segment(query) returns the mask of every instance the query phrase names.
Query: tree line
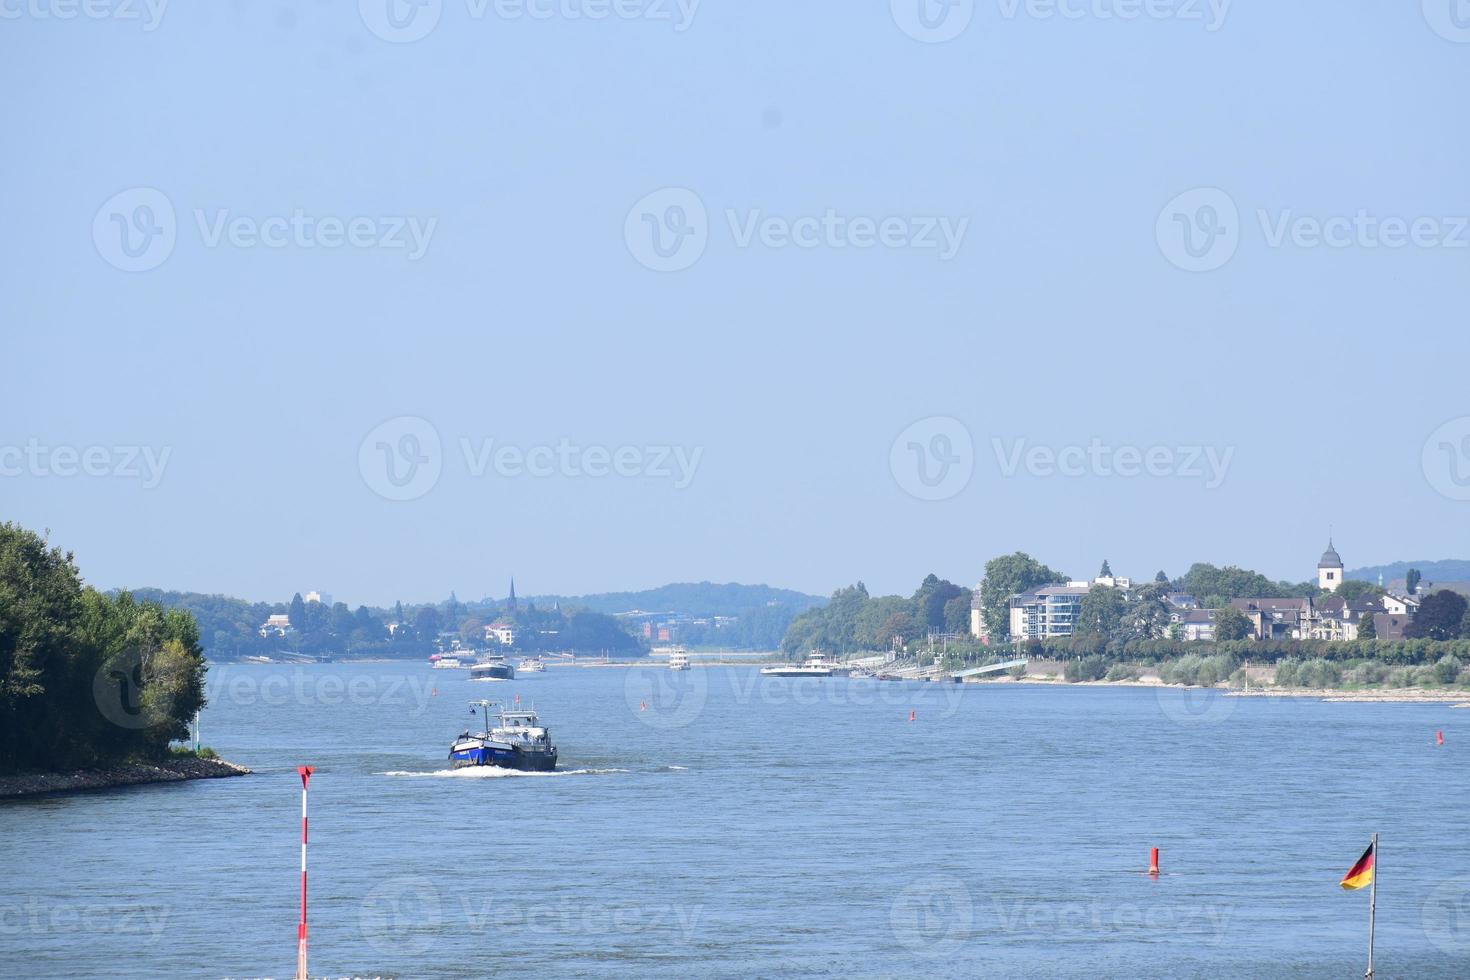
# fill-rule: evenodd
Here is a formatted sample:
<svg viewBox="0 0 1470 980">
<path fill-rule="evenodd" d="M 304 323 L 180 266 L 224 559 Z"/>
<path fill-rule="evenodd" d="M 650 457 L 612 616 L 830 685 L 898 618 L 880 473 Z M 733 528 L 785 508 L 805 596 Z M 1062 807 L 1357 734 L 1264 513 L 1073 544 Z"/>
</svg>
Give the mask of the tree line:
<svg viewBox="0 0 1470 980">
<path fill-rule="evenodd" d="M 204 658 L 194 617 L 124 593 L 109 595 L 84 585 L 71 555 L 51 546 L 39 535 L 11 523 L 0 524 L 0 770 L 81 768 L 129 759 L 158 759 L 168 754 L 170 741 L 188 737 L 190 719 L 204 703 Z"/>
</svg>

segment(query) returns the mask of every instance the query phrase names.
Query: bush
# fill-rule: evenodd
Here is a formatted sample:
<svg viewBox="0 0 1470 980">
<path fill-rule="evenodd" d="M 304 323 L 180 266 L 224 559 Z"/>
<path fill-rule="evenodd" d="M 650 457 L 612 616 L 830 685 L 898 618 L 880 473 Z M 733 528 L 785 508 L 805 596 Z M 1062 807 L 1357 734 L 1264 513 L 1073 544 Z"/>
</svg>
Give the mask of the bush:
<svg viewBox="0 0 1470 980">
<path fill-rule="evenodd" d="M 1434 671 L 1438 680 L 1442 684 L 1453 684 L 1464 666 L 1459 659 L 1452 655 L 1446 655 L 1437 661 L 1434 667 Z"/>
<path fill-rule="evenodd" d="M 1064 667 L 1064 677 L 1068 682 L 1091 681 L 1101 680 L 1105 677 L 1109 669 L 1109 664 L 1106 657 L 1099 655 L 1093 655 L 1067 661 Z"/>
<path fill-rule="evenodd" d="M 1109 681 L 1130 681 L 1137 680 L 1139 675 L 1139 671 L 1137 667 L 1131 665 L 1121 664 L 1113 664 L 1108 670 L 1105 679 Z"/>
</svg>

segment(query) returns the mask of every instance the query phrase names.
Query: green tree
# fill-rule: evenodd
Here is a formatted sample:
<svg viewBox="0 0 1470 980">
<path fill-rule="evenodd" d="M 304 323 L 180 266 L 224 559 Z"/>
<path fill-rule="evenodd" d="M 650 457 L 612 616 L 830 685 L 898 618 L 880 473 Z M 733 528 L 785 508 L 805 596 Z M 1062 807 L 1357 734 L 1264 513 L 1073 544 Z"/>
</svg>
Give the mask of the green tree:
<svg viewBox="0 0 1470 980">
<path fill-rule="evenodd" d="M 1155 582 L 1159 584 L 1168 585 L 1170 580 L 1166 573 L 1162 569 L 1156 573 Z"/>
<path fill-rule="evenodd" d="M 914 617 L 925 629 L 944 630 L 945 624 L 945 605 L 951 600 L 960 596 L 965 590 L 950 582 L 940 579 L 931 572 L 923 581 L 913 597 Z"/>
<path fill-rule="evenodd" d="M 1233 607 L 1227 606 L 1218 610 L 1215 617 L 1215 635 L 1217 641 L 1225 642 L 1243 640 L 1251 635 L 1253 629 L 1251 621 L 1244 613 Z"/>
<path fill-rule="evenodd" d="M 1356 602 L 1364 598 L 1374 599 L 1382 597 L 1386 591 L 1376 584 L 1361 580 L 1348 579 L 1341 582 L 1334 594 L 1351 603 Z"/>
<path fill-rule="evenodd" d="M 1460 636 L 1461 627 L 1470 605 L 1464 597 L 1450 590 L 1439 590 L 1422 599 L 1418 610 L 1405 629 L 1405 637 L 1438 640 L 1452 640 Z"/>
<path fill-rule="evenodd" d="M 1009 640 L 1009 626 L 1008 603 L 1013 596 L 1039 586 L 1067 580 L 1065 576 L 1036 561 L 1022 551 L 992 559 L 985 565 L 985 576 L 981 586 L 982 611 L 987 632 L 993 642 L 1005 642 Z"/>
<path fill-rule="evenodd" d="M 944 631 L 948 633 L 956 633 L 967 634 L 970 630 L 970 618 L 972 599 L 972 591 L 965 588 L 962 593 L 944 604 Z"/>
<path fill-rule="evenodd" d="M 306 606 L 300 592 L 294 594 L 289 606 L 288 614 L 290 619 L 291 625 L 299 631 L 305 631 L 308 627 Z"/>
<path fill-rule="evenodd" d="M 1108 561 L 1104 559 L 1099 573 L 1099 577 L 1102 578 L 1112 577 L 1112 572 Z"/>
<path fill-rule="evenodd" d="M 1422 574 L 1418 569 L 1410 568 L 1406 574 L 1406 590 L 1411 596 L 1415 593 L 1422 578 Z"/>
<path fill-rule="evenodd" d="M 1361 640 L 1369 640 L 1377 638 L 1376 623 L 1372 612 L 1364 612 L 1360 617 L 1358 623 L 1358 638 Z"/>
<path fill-rule="evenodd" d="M 1081 600 L 1074 632 L 1080 636 L 1098 638 L 1105 641 L 1112 638 L 1120 629 L 1126 609 L 1126 604 L 1122 593 L 1118 589 L 1107 587 L 1093 587 Z"/>
</svg>

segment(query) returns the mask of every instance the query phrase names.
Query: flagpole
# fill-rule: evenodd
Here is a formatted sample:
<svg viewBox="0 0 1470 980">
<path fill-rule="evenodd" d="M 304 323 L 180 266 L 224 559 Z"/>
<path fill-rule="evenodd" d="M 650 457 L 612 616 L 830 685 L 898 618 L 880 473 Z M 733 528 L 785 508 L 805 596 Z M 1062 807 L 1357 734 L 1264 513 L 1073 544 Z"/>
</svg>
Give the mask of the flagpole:
<svg viewBox="0 0 1470 980">
<path fill-rule="evenodd" d="M 1379 866 L 1378 845 L 1379 835 L 1375 832 L 1372 836 L 1372 852 L 1373 856 L 1371 885 L 1370 890 L 1370 920 L 1368 936 L 1368 961 L 1365 980 L 1373 980 L 1374 974 L 1373 958 L 1374 942 L 1374 931 L 1376 915 L 1376 887 L 1379 874 Z"/>
</svg>

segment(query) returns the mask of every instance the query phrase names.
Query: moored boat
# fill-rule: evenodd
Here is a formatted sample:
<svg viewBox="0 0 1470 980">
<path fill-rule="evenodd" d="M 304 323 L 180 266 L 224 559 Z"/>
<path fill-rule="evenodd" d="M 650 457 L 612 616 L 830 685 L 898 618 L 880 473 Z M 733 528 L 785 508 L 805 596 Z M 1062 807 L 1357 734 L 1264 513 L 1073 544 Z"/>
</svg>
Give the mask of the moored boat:
<svg viewBox="0 0 1470 980">
<path fill-rule="evenodd" d="M 800 665 L 791 664 L 770 666 L 761 669 L 760 674 L 767 676 L 792 677 L 827 677 L 846 676 L 852 671 L 849 666 L 839 661 L 828 658 L 821 654 L 813 653 Z"/>
<path fill-rule="evenodd" d="M 557 761 L 557 749 L 550 742 L 549 729 L 541 725 L 534 709 L 517 708 L 506 710 L 497 701 L 479 700 L 470 702 L 472 715 L 478 712 L 484 719 L 485 730 L 475 735 L 466 729 L 452 744 L 448 756 L 451 767 L 455 769 L 478 766 L 490 766 L 526 771 L 554 771 Z M 497 714 L 498 723 L 491 726 L 491 707 L 500 708 Z"/>
<path fill-rule="evenodd" d="M 670 670 L 687 670 L 691 669 L 690 659 L 686 652 L 681 648 L 676 648 L 670 653 L 668 666 Z"/>
<path fill-rule="evenodd" d="M 520 660 L 516 666 L 517 671 L 523 673 L 532 673 L 545 671 L 546 667 L 542 660 L 538 657 L 534 657 Z"/>
</svg>

